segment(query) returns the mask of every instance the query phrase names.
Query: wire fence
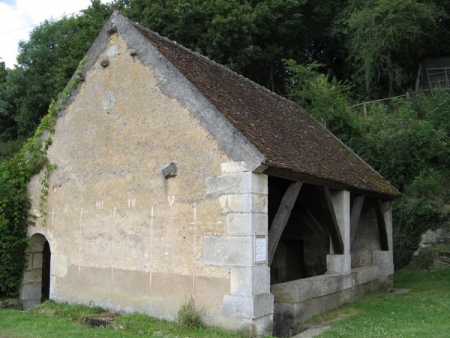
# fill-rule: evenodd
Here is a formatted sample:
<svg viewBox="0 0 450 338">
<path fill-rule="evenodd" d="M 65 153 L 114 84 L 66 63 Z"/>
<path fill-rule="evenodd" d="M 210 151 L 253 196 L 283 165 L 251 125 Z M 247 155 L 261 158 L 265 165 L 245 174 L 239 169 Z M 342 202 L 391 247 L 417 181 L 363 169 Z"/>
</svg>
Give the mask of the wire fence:
<svg viewBox="0 0 450 338">
<path fill-rule="evenodd" d="M 368 112 L 368 106 L 371 104 L 378 103 L 386 101 L 388 101 L 399 98 L 405 98 L 408 100 L 415 96 L 420 96 L 428 93 L 433 94 L 436 92 L 449 91 L 450 91 L 450 85 L 447 87 L 440 87 L 433 89 L 425 89 L 418 92 L 407 92 L 404 94 L 385 98 L 376 100 L 366 101 L 350 106 L 350 108 L 352 108 L 361 107 L 361 108 L 360 112 L 362 116 L 367 116 Z"/>
</svg>

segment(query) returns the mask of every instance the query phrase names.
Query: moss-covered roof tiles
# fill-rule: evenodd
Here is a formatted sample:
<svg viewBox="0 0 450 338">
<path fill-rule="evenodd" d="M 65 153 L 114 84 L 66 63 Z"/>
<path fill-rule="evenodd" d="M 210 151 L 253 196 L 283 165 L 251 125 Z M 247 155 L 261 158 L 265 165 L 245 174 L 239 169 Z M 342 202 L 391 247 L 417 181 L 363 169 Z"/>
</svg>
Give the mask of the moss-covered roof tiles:
<svg viewBox="0 0 450 338">
<path fill-rule="evenodd" d="M 269 167 L 301 174 L 303 176 L 336 183 L 355 189 L 393 197 L 398 196 L 399 192 L 325 128 L 294 103 L 239 75 L 205 57 L 191 51 L 141 26 L 134 24 L 153 46 L 195 86 L 230 122 L 234 127 L 266 157 L 266 163 Z"/>
</svg>

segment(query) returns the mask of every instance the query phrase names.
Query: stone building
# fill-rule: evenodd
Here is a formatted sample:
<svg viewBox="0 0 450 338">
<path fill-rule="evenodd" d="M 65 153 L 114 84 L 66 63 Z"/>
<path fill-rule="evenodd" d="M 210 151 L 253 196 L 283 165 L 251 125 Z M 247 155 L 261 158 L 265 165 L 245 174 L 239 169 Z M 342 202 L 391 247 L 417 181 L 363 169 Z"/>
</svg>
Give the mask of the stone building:
<svg viewBox="0 0 450 338">
<path fill-rule="evenodd" d="M 58 166 L 50 175 L 46 217 L 39 215 L 40 181 L 37 175 L 28 187 L 38 222 L 29 228 L 30 246 L 21 291 L 23 304 L 29 308 L 44 299 L 99 305 L 113 311 L 137 311 L 174 321 L 181 306 L 192 299 L 206 324 L 234 330 L 244 330 L 254 337 L 273 331 L 281 332 L 292 323 L 356 298 L 366 291 L 389 286 L 393 275 L 391 201 L 399 192 L 335 137 L 296 105 L 239 75 L 115 13 L 106 24 L 87 55 L 80 82 L 58 117 L 48 158 Z"/>
</svg>

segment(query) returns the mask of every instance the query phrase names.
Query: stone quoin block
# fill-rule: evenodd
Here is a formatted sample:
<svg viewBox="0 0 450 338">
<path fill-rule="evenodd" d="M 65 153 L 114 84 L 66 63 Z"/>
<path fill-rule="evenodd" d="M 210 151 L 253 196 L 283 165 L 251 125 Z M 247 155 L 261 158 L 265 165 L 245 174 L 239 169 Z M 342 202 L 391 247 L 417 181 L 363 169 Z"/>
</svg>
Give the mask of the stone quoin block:
<svg viewBox="0 0 450 338">
<path fill-rule="evenodd" d="M 220 196 L 219 201 L 223 212 L 244 212 L 267 213 L 268 203 L 266 195 L 244 194 L 235 194 L 231 195 L 226 195 Z"/>
<path fill-rule="evenodd" d="M 241 296 L 225 295 L 223 305 L 224 303 L 224 313 L 225 313 L 231 316 L 237 316 L 247 318 L 255 318 L 263 316 L 272 314 L 274 309 L 273 304 L 273 295 L 269 293 L 264 294 L 253 296 Z"/>
<path fill-rule="evenodd" d="M 244 172 L 249 171 L 245 162 L 241 161 L 242 162 L 234 162 L 222 163 L 221 165 L 221 169 L 223 173 L 231 173 Z"/>
<path fill-rule="evenodd" d="M 251 236 L 255 233 L 259 235 L 268 235 L 268 215 L 265 213 L 230 213 L 226 215 L 227 232 L 229 236 Z"/>
<path fill-rule="evenodd" d="M 212 236 L 203 238 L 203 260 L 206 265 L 225 266 L 253 266 L 253 237 L 249 236 L 243 237 L 222 237 Z"/>
<path fill-rule="evenodd" d="M 231 294 L 234 295 L 246 296 L 266 293 L 270 293 L 270 268 L 266 265 L 257 265 L 259 266 L 245 267 L 231 267 Z"/>
<path fill-rule="evenodd" d="M 218 176 L 207 178 L 206 182 L 207 188 L 207 194 L 214 194 L 218 195 L 229 194 L 253 193 L 258 194 L 263 194 L 267 195 L 268 191 L 267 180 L 267 176 L 250 172 L 245 172 L 241 173 L 229 173 Z"/>
</svg>

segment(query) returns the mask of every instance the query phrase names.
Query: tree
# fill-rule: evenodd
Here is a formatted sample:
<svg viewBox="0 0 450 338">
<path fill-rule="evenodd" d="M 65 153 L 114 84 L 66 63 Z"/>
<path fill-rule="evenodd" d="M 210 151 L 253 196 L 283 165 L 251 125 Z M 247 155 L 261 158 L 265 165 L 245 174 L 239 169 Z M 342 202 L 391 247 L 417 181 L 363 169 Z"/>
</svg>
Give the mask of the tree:
<svg viewBox="0 0 450 338">
<path fill-rule="evenodd" d="M 29 41 L 20 41 L 19 48 L 18 65 L 13 69 L 5 69 L 4 63 L 0 63 L 0 160 L 10 157 L 18 150 L 22 142 L 33 133 L 40 120 L 44 116 L 51 101 L 63 89 L 112 11 L 110 5 L 101 4 L 100 0 L 92 0 L 90 6 L 79 15 L 75 17 L 64 18 L 58 21 L 46 21 L 32 31 Z"/>
<path fill-rule="evenodd" d="M 345 35 L 349 52 L 349 62 L 355 63 L 355 70 L 354 79 L 365 86 L 365 96 L 369 96 L 373 89 L 374 85 L 381 81 L 387 81 L 387 94 L 392 97 L 396 90 L 407 83 L 410 69 L 406 70 L 404 66 L 405 60 L 413 60 L 417 62 L 426 54 L 426 47 L 437 32 L 439 20 L 446 16 L 444 10 L 433 3 L 416 0 L 373 0 L 365 1 L 351 0 L 337 23 L 337 33 Z"/>
<path fill-rule="evenodd" d="M 336 1 L 326 0 L 320 2 L 309 0 L 185 0 L 129 0 L 123 6 L 125 15 L 145 26 L 193 50 L 197 51 L 264 86 L 276 92 L 284 94 L 286 77 L 284 59 L 292 59 L 298 62 L 310 62 L 316 59 L 330 65 L 335 63 L 336 59 L 331 51 L 337 51 L 333 38 L 325 34 L 329 29 L 338 6 L 343 0 Z"/>
<path fill-rule="evenodd" d="M 317 63 L 313 63 L 306 66 L 300 65 L 289 59 L 286 63 L 288 71 L 290 75 L 287 85 L 287 92 L 290 99 L 296 102 L 301 106 L 311 115 L 348 145 L 352 144 L 353 140 L 361 137 L 358 120 L 360 117 L 350 109 L 350 87 L 345 83 L 339 81 L 334 77 L 330 77 L 321 73 L 318 70 L 323 67 Z"/>
</svg>

